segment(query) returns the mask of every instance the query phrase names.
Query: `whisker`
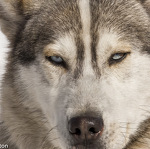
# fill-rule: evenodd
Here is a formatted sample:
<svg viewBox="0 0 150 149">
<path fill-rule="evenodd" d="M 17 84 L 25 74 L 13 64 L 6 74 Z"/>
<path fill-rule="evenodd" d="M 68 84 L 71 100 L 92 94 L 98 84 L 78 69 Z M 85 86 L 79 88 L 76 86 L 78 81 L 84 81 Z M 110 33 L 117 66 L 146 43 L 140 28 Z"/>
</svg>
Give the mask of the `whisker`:
<svg viewBox="0 0 150 149">
<path fill-rule="evenodd" d="M 135 142 L 140 142 L 138 143 L 145 145 L 143 146 L 148 147 L 147 143 L 146 143 L 142 141 L 138 140 Z"/>
<path fill-rule="evenodd" d="M 139 106 L 146 107 L 150 107 L 149 105 L 141 105 Z"/>
<path fill-rule="evenodd" d="M 144 111 L 148 113 L 150 113 L 150 110 L 146 110 L 146 109 L 139 108 L 139 109 Z"/>
<path fill-rule="evenodd" d="M 131 122 L 118 122 L 120 123 L 131 124 L 137 124 L 139 123 Z"/>
<path fill-rule="evenodd" d="M 124 128 L 131 129 L 137 129 L 135 128 L 129 128 L 121 126 L 120 127 L 120 128 Z"/>
<path fill-rule="evenodd" d="M 55 126 L 51 128 L 45 136 L 45 138 L 44 136 L 42 143 L 43 141 L 41 148 L 42 149 L 49 136 L 48 136 L 51 132 L 53 130 L 58 126 Z M 50 139 L 50 141 L 51 141 L 51 140 Z M 53 141 L 53 140 L 52 139 L 52 141 Z"/>
<path fill-rule="evenodd" d="M 121 133 L 124 138 L 126 143 L 126 141 L 127 137 L 125 135 L 122 131 Z"/>
</svg>

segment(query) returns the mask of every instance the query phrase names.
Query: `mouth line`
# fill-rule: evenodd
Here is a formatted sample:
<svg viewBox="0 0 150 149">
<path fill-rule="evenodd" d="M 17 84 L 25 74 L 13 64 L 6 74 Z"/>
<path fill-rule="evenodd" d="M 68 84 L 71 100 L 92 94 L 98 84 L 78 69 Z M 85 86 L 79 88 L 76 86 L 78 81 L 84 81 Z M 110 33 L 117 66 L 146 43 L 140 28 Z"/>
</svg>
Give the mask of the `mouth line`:
<svg viewBox="0 0 150 149">
<path fill-rule="evenodd" d="M 99 145 L 94 144 L 86 142 L 81 144 L 76 144 L 72 145 L 71 149 L 97 149 L 102 147 L 99 147 Z"/>
<path fill-rule="evenodd" d="M 99 149 L 99 147 L 93 146 L 80 145 L 78 146 L 72 146 L 71 149 Z"/>
</svg>

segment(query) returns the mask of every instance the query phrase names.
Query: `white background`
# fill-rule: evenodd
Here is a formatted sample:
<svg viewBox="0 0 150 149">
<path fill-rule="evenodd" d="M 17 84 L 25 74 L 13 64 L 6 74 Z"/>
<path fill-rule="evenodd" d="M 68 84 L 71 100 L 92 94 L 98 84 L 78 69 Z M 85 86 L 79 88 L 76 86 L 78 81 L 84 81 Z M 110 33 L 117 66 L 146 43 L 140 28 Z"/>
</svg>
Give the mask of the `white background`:
<svg viewBox="0 0 150 149">
<path fill-rule="evenodd" d="M 0 29 L 0 82 L 2 78 L 2 74 L 3 74 L 5 70 L 5 66 L 7 53 L 9 51 L 8 46 L 8 41 L 6 37 L 1 31 Z"/>
<path fill-rule="evenodd" d="M 1 86 L 2 75 L 4 74 L 5 70 L 5 66 L 6 62 L 7 52 L 9 51 L 7 47 L 8 47 L 8 41 L 6 37 L 1 31 L 0 29 L 0 88 Z M 1 105 L 0 107 L 0 114 L 1 112 Z M 1 97 L 1 92 L 0 93 L 0 99 Z M 1 104 L 1 99 L 0 102 Z M 1 87 L 0 90 L 1 91 Z"/>
</svg>

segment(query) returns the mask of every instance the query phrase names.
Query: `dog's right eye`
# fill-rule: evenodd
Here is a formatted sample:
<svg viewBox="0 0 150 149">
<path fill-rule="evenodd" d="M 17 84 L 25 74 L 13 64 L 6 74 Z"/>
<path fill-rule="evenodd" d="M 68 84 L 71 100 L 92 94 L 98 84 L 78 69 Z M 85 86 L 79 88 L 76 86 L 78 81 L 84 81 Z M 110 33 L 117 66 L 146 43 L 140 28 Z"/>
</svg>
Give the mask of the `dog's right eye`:
<svg viewBox="0 0 150 149">
<path fill-rule="evenodd" d="M 50 60 L 58 64 L 60 64 L 64 61 L 63 60 L 61 57 L 57 56 L 50 56 L 50 58 L 49 56 Z"/>
<path fill-rule="evenodd" d="M 66 65 L 64 60 L 62 60 L 64 59 L 59 56 L 46 56 L 46 59 L 52 63 L 53 64 L 58 66 L 62 65 L 60 66 L 65 66 Z"/>
</svg>

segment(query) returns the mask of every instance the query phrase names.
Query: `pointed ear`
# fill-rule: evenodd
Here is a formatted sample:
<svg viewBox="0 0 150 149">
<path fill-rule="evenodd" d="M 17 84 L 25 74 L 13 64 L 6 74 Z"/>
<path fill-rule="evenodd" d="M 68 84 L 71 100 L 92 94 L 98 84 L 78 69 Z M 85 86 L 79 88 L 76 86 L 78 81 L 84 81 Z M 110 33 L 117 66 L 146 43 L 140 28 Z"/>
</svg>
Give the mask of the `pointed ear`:
<svg viewBox="0 0 150 149">
<path fill-rule="evenodd" d="M 7 36 L 9 40 L 15 35 L 16 30 L 21 24 L 24 18 L 23 19 L 22 13 L 21 2 L 18 0 L 1 0 L 0 3 L 0 24 L 2 32 Z"/>
<path fill-rule="evenodd" d="M 2 31 L 7 37 L 10 40 L 14 37 L 18 29 L 22 27 L 23 23 L 29 19 L 27 18 L 31 15 L 30 13 L 34 11 L 34 5 L 32 4 L 36 4 L 36 10 L 38 7 L 38 3 L 36 3 L 40 0 L 0 0 L 0 26 Z"/>
<path fill-rule="evenodd" d="M 139 0 L 143 6 L 146 10 L 150 17 L 150 0 Z"/>
</svg>

